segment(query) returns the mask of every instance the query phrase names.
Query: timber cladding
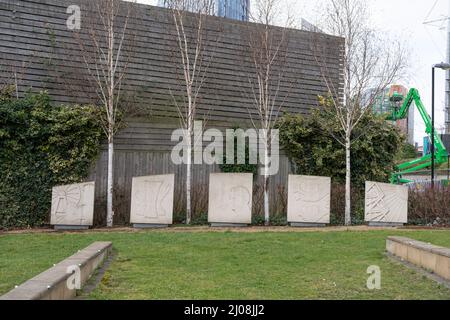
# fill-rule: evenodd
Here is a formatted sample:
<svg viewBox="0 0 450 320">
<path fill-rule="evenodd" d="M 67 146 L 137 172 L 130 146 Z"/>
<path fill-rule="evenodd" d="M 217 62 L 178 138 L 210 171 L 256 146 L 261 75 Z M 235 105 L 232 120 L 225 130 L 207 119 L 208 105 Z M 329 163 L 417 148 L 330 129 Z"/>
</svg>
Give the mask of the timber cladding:
<svg viewBox="0 0 450 320">
<path fill-rule="evenodd" d="M 137 111 L 130 117 L 126 127 L 116 135 L 115 184 L 116 188 L 115 221 L 126 223 L 129 217 L 132 177 L 153 174 L 177 173 L 177 188 L 176 197 L 181 197 L 185 167 L 172 165 L 169 152 L 174 144 L 170 139 L 173 130 L 180 127 L 179 113 L 175 103 L 183 103 L 185 98 L 181 80 L 182 74 L 173 19 L 169 10 L 140 4 L 133 7 L 136 14 L 130 22 L 127 35 L 132 35 L 133 41 L 127 41 L 124 51 L 129 63 L 123 89 Z M 0 0 L 0 85 L 7 83 L 17 83 L 20 95 L 30 89 L 34 91 L 47 90 L 55 103 L 98 103 L 96 92 L 93 85 L 86 78 L 86 69 L 80 56 L 80 47 L 73 32 L 67 28 L 67 8 L 71 5 L 80 5 L 82 14 L 80 35 L 85 38 L 83 23 L 89 20 L 88 1 L 82 0 Z M 253 31 L 259 25 L 208 16 L 205 31 L 205 60 L 208 65 L 203 87 L 199 95 L 198 120 L 207 118 L 209 127 L 224 129 L 238 126 L 244 128 L 251 126 L 249 119 L 256 116 L 256 112 L 252 106 L 252 88 L 250 83 L 255 81 L 255 70 L 248 53 Z M 311 108 L 318 107 L 317 96 L 327 94 L 327 89 L 321 75 L 324 69 L 336 87 L 342 87 L 342 57 L 344 40 L 333 36 L 290 29 L 288 33 L 288 40 L 282 49 L 284 53 L 283 65 L 274 67 L 284 75 L 271 84 L 277 88 L 277 102 L 281 107 L 280 112 L 307 114 Z M 97 196 L 96 223 L 103 223 L 106 193 L 106 159 L 104 150 L 90 176 L 97 182 Z M 194 184 L 207 191 L 209 173 L 219 171 L 218 167 L 194 166 Z M 271 180 L 272 192 L 276 193 L 279 187 L 285 186 L 290 169 L 289 161 L 282 156 L 280 174 Z M 187 31 L 192 32 L 187 15 Z M 178 210 L 183 211 L 181 203 Z"/>
</svg>

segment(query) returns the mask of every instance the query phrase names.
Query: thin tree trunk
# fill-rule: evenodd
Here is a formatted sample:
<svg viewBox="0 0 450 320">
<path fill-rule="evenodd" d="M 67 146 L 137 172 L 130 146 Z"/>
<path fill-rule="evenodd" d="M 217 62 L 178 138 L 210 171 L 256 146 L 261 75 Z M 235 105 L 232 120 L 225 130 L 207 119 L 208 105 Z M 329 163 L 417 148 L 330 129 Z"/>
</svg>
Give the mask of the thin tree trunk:
<svg viewBox="0 0 450 320">
<path fill-rule="evenodd" d="M 345 199 L 345 224 L 346 226 L 350 226 L 352 222 L 351 219 L 351 140 L 350 136 L 347 135 L 346 139 L 346 143 L 345 147 L 346 151 L 346 178 Z"/>
<path fill-rule="evenodd" d="M 268 188 L 269 180 L 269 170 L 268 161 L 269 157 L 268 150 L 268 140 L 266 140 L 265 150 L 265 156 L 264 183 L 264 206 L 265 224 L 267 227 L 270 223 L 270 217 L 269 198 L 269 192 Z M 266 139 L 267 139 L 267 133 L 266 135 Z"/>
<path fill-rule="evenodd" d="M 107 227 L 109 228 L 113 227 L 113 218 L 114 214 L 113 209 L 113 170 L 114 160 L 113 162 L 114 156 L 114 145 L 113 136 L 110 136 L 108 140 L 109 140 L 108 147 L 108 167 L 107 190 Z"/>
<path fill-rule="evenodd" d="M 80 47 L 81 56 L 89 75 L 95 83 L 97 93 L 101 102 L 102 112 L 100 116 L 105 133 L 108 139 L 108 157 L 106 202 L 106 224 L 108 228 L 113 227 L 114 213 L 113 207 L 114 191 L 114 138 L 118 125 L 116 117 L 120 104 L 121 83 L 128 67 L 128 60 L 123 61 L 122 56 L 124 51 L 131 53 L 133 51 L 131 47 L 124 49 L 129 44 L 127 32 L 128 23 L 131 18 L 132 4 L 129 4 L 127 14 L 123 16 L 123 11 L 121 7 L 123 1 L 115 0 L 99 0 L 97 1 L 91 1 L 92 3 L 88 10 L 93 12 L 95 15 L 88 15 L 86 24 L 88 39 L 77 33 L 76 38 Z M 120 32 L 117 30 L 115 21 L 120 16 L 126 20 L 121 22 L 123 26 Z"/>
<path fill-rule="evenodd" d="M 107 203 L 107 228 L 113 228 L 113 219 L 114 215 L 113 208 L 113 187 L 114 155 L 114 121 L 113 117 L 114 111 L 114 88 L 115 84 L 114 69 L 114 57 L 113 59 L 114 51 L 114 21 L 111 15 L 109 22 L 109 29 L 108 60 L 109 81 L 108 96 L 108 107 L 107 105 L 108 113 L 108 160 Z M 114 3 L 111 3 L 112 7 L 111 12 L 112 15 L 114 8 Z"/>
<path fill-rule="evenodd" d="M 187 225 L 191 224 L 192 216 L 191 200 L 192 178 L 192 128 L 190 123 L 189 123 L 187 132 L 188 136 L 187 156 L 186 173 L 186 223 Z"/>
</svg>

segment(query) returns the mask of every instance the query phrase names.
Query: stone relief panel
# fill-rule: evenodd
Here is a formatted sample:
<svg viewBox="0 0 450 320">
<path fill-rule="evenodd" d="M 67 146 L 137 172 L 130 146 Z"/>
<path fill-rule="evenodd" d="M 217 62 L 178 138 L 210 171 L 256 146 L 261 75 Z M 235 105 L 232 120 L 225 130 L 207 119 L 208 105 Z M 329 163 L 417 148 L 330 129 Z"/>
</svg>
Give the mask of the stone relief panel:
<svg viewBox="0 0 450 320">
<path fill-rule="evenodd" d="M 175 175 L 159 175 L 157 176 L 150 176 L 133 178 L 132 187 L 131 220 L 131 224 L 154 224 L 169 225 L 173 224 L 174 188 Z"/>
<path fill-rule="evenodd" d="M 51 220 L 51 225 L 72 226 L 92 226 L 93 224 L 95 193 L 95 182 L 90 182 L 88 183 L 76 184 L 54 187 L 52 193 Z"/>
<path fill-rule="evenodd" d="M 384 223 L 393 223 L 406 224 L 408 221 L 408 192 L 409 190 L 407 186 L 403 186 L 374 182 L 366 182 L 365 209 L 365 222 Z"/>
<path fill-rule="evenodd" d="M 209 223 L 243 224 L 251 224 L 252 218 L 253 174 L 210 174 L 209 199 L 209 206 L 208 219 Z"/>
<path fill-rule="evenodd" d="M 304 176 L 294 175 L 289 175 L 288 202 L 288 222 L 293 223 L 329 224 L 330 222 L 331 185 L 331 178 L 327 177 Z"/>
</svg>

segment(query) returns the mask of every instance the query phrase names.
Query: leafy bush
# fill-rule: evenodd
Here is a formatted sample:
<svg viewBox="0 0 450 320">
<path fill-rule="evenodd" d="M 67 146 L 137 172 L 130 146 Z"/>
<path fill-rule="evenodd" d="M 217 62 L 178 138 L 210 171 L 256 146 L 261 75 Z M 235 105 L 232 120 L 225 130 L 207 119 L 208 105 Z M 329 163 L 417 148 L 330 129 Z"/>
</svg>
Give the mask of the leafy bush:
<svg viewBox="0 0 450 320">
<path fill-rule="evenodd" d="M 203 214 L 198 214 L 194 216 L 191 222 L 191 225 L 196 226 L 203 226 L 208 225 L 208 214 L 206 213 L 201 213 Z"/>
<path fill-rule="evenodd" d="M 345 149 L 334 137 L 341 137 L 343 133 L 339 125 L 338 121 L 326 107 L 321 110 L 314 110 L 309 117 L 286 115 L 281 118 L 277 126 L 280 130 L 280 143 L 293 163 L 297 174 L 328 176 L 332 177 L 334 182 L 341 183 L 345 181 Z M 387 182 L 395 167 L 395 159 L 403 143 L 402 135 L 398 129 L 384 120 L 384 118 L 367 112 L 353 133 L 354 137 L 351 156 L 352 164 L 352 181 L 355 187 L 363 187 L 366 180 L 370 180 L 382 182 Z"/>
<path fill-rule="evenodd" d="M 397 158 L 399 162 L 404 162 L 402 161 L 413 159 L 418 157 L 419 156 L 414 146 L 408 143 L 403 143 L 401 147 L 401 150 L 398 155 Z"/>
<path fill-rule="evenodd" d="M 51 190 L 53 186 L 79 182 L 86 177 L 93 161 L 98 155 L 102 132 L 101 127 L 97 120 L 96 108 L 89 106 L 53 106 L 48 95 L 44 92 L 37 94 L 28 94 L 25 98 L 17 99 L 4 92 L 0 99 L 0 228 L 27 227 L 39 226 L 46 222 L 51 204 Z"/>
<path fill-rule="evenodd" d="M 270 217 L 270 226 L 288 226 L 287 217 L 287 215 L 278 214 Z M 265 217 L 262 215 L 257 214 L 259 215 L 253 215 L 252 218 L 252 226 L 265 226 Z"/>
</svg>

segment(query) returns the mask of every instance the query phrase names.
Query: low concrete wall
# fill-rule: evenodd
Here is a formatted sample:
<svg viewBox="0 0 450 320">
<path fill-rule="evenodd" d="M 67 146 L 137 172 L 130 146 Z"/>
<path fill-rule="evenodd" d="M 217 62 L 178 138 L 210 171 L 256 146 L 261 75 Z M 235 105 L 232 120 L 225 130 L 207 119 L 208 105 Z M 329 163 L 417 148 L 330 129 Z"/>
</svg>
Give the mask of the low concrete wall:
<svg viewBox="0 0 450 320">
<path fill-rule="evenodd" d="M 93 244 L 44 272 L 24 283 L 3 296 L 0 297 L 0 300 L 69 300 L 75 298 L 76 294 L 76 289 L 71 289 L 67 284 L 67 280 L 73 275 L 67 272 L 69 267 L 78 266 L 80 271 L 80 282 L 82 287 L 87 282 L 94 272 L 103 262 L 112 251 L 112 242 L 95 242 Z"/>
<path fill-rule="evenodd" d="M 388 237 L 386 244 L 386 248 L 389 253 L 401 259 L 435 274 L 444 279 L 450 282 L 450 249 L 418 241 L 403 237 Z"/>
</svg>

